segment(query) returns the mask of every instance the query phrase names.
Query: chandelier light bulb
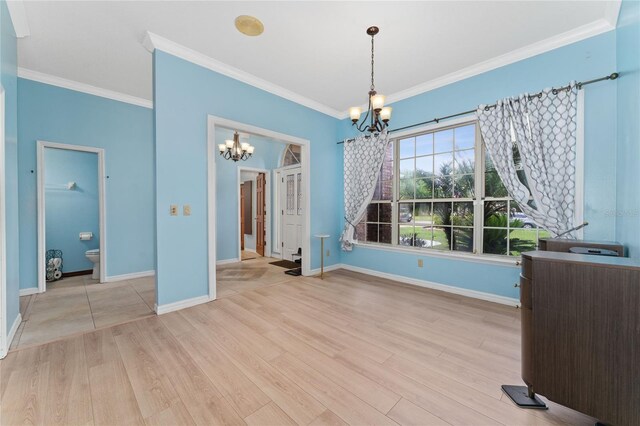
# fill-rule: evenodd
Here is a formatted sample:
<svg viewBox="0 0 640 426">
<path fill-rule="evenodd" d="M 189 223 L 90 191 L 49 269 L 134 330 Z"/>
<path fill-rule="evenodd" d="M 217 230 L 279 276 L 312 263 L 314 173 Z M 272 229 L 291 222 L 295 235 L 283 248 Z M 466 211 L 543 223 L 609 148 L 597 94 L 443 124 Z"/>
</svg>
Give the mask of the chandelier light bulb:
<svg viewBox="0 0 640 426">
<path fill-rule="evenodd" d="M 234 141 L 232 140 L 225 140 L 226 148 L 232 148 L 234 144 Z"/>
<path fill-rule="evenodd" d="M 249 143 L 248 143 L 244 142 L 246 143 L 241 143 L 241 147 L 242 151 L 247 151 L 249 146 Z"/>
<path fill-rule="evenodd" d="M 221 154 L 222 153 L 226 150 L 226 145 L 224 144 L 218 144 L 218 148 Z"/>
<path fill-rule="evenodd" d="M 386 123 L 387 122 L 390 120 L 392 111 L 392 107 L 383 107 L 380 112 L 380 119 L 384 122 Z"/>
<path fill-rule="evenodd" d="M 371 97 L 371 101 L 372 107 L 376 112 L 378 112 L 384 107 L 385 97 L 385 96 L 380 94 L 376 94 Z"/>
<path fill-rule="evenodd" d="M 360 118 L 362 112 L 360 107 L 351 107 L 349 111 L 350 118 L 353 122 L 357 122 Z"/>
<path fill-rule="evenodd" d="M 252 153 L 253 155 L 254 150 L 254 146 L 248 146 L 247 151 L 247 153 L 251 155 Z"/>
</svg>

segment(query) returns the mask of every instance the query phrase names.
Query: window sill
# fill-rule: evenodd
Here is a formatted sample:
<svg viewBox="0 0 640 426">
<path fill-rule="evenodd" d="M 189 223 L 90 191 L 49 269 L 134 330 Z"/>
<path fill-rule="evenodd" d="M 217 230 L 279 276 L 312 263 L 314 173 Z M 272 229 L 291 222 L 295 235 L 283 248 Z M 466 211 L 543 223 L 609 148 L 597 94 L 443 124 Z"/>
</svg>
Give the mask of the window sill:
<svg viewBox="0 0 640 426">
<path fill-rule="evenodd" d="M 439 252 L 434 250 L 409 248 L 400 246 L 395 246 L 357 242 L 353 244 L 357 247 L 393 252 L 398 252 L 429 257 L 433 257 L 444 258 L 452 260 L 460 260 L 486 264 L 494 264 L 504 266 L 509 266 L 519 268 L 521 263 L 521 257 L 510 257 L 510 258 L 494 255 L 465 253 L 447 252 Z"/>
</svg>

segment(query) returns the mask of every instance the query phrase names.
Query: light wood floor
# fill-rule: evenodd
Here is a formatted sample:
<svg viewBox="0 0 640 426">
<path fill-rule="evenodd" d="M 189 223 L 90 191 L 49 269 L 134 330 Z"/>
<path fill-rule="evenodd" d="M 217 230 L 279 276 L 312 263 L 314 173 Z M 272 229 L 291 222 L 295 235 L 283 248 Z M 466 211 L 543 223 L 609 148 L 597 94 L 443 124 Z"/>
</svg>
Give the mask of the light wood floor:
<svg viewBox="0 0 640 426">
<path fill-rule="evenodd" d="M 52 341 L 64 337 L 149 316 L 154 315 L 155 293 L 155 277 L 148 277 L 103 284 L 96 280 L 91 279 L 91 275 L 71 277 L 47 284 L 47 292 L 20 297 L 20 310 L 23 320 L 13 340 L 11 349 L 36 345 Z"/>
<path fill-rule="evenodd" d="M 284 281 L 232 290 L 216 301 L 161 316 L 144 319 L 32 348 L 12 352 L 1 363 L 2 424 L 136 424 L 363 425 L 492 425 L 594 424 L 594 420 L 553 403 L 548 411 L 518 410 L 500 391 L 501 383 L 519 384 L 519 321 L 516 309 L 429 290 L 412 287 L 349 272 L 337 271 L 325 274 L 325 279 L 286 276 Z M 227 270 L 248 268 L 228 265 Z"/>
</svg>

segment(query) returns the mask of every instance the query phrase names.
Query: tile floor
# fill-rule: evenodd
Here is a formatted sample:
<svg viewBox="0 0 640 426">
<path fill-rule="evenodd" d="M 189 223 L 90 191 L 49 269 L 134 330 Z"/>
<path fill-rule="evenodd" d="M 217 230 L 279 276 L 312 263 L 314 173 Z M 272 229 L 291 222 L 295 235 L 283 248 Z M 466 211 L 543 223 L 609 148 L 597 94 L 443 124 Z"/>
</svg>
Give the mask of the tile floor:
<svg viewBox="0 0 640 426">
<path fill-rule="evenodd" d="M 92 280 L 90 275 L 66 278 L 54 283 L 49 283 L 45 293 L 20 297 L 20 308 L 23 320 L 12 343 L 12 349 L 30 346 L 52 341 L 59 338 L 133 320 L 154 314 L 155 292 L 155 277 L 148 277 L 111 283 L 101 284 L 96 280 Z"/>
</svg>

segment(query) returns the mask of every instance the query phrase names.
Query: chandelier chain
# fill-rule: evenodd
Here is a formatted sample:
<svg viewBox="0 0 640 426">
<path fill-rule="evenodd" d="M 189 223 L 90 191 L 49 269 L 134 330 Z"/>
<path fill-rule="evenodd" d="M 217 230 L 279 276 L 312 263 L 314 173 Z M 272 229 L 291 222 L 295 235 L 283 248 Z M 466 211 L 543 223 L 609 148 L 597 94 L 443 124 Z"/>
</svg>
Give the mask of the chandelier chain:
<svg viewBox="0 0 640 426">
<path fill-rule="evenodd" d="M 372 36 L 371 39 L 371 88 L 370 86 L 371 91 L 375 91 L 374 78 L 374 36 Z"/>
</svg>

